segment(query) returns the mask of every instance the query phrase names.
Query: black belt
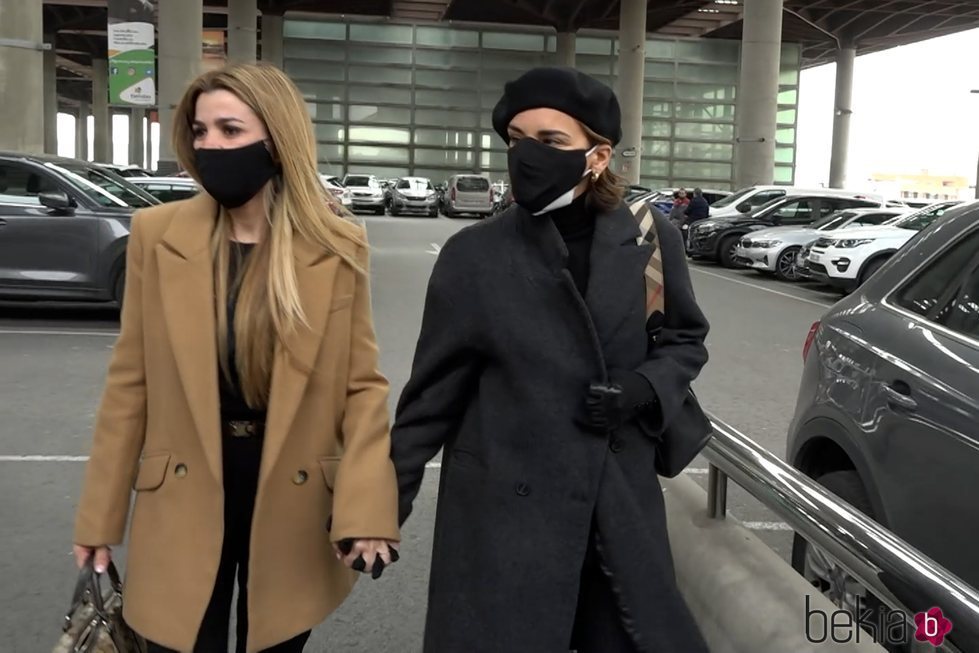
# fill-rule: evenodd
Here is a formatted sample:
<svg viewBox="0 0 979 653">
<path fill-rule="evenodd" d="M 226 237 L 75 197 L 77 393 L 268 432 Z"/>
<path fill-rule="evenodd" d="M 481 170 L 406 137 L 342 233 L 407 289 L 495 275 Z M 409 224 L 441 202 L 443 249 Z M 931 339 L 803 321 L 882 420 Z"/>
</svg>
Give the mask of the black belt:
<svg viewBox="0 0 979 653">
<path fill-rule="evenodd" d="M 222 420 L 222 431 L 223 435 L 233 438 L 248 438 L 264 435 L 265 427 L 265 420 Z"/>
</svg>

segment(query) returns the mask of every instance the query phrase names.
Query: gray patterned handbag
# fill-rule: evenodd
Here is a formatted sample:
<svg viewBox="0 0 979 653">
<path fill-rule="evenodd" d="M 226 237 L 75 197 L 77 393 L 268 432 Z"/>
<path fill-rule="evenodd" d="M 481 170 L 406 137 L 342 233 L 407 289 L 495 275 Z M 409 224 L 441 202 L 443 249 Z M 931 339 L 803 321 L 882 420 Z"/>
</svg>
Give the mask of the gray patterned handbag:
<svg viewBox="0 0 979 653">
<path fill-rule="evenodd" d="M 91 558 L 80 572 L 73 597 L 71 607 L 65 617 L 62 634 L 51 653 L 146 653 L 146 644 L 125 622 L 122 616 L 122 583 L 116 567 L 110 562 L 107 572 L 109 586 L 103 590 L 100 574 L 95 573 Z"/>
</svg>

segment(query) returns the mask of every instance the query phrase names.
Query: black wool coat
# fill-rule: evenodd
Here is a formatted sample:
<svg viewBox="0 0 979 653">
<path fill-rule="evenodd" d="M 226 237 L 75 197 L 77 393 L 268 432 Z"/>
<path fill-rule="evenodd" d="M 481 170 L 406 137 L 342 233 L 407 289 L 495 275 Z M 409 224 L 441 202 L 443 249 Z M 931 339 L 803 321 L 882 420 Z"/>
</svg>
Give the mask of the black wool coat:
<svg viewBox="0 0 979 653">
<path fill-rule="evenodd" d="M 533 216 L 519 206 L 454 234 L 441 251 L 431 277 L 411 376 L 400 400 L 392 435 L 392 456 L 399 479 L 401 522 L 408 517 L 427 463 L 444 446 L 424 647 L 427 653 L 566 653 L 573 626 L 581 571 L 593 519 L 599 532 L 603 565 L 611 576 L 620 611 L 639 652 L 696 653 L 708 650 L 676 586 L 661 488 L 654 467 L 657 441 L 708 358 L 704 342 L 709 326 L 695 300 L 679 231 L 661 216 L 657 217 L 665 279 L 666 323 L 654 348 L 646 330 L 644 269 L 652 246 L 637 243 L 638 225 L 626 206 L 597 217 L 586 297 L 579 293 L 566 267 L 567 249 L 550 218 Z M 659 409 L 605 437 L 580 427 L 589 383 L 608 380 L 608 369 L 635 369 L 651 382 L 659 401 Z"/>
</svg>

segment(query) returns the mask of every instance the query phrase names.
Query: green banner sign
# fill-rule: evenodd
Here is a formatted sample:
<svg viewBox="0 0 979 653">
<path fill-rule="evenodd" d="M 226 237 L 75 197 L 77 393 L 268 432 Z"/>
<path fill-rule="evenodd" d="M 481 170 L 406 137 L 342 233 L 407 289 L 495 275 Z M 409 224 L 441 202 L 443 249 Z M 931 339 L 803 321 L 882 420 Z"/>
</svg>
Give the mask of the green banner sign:
<svg viewBox="0 0 979 653">
<path fill-rule="evenodd" d="M 134 106 L 156 106 L 155 21 L 156 2 L 149 0 L 110 0 L 108 4 L 108 59 L 109 103 L 113 105 Z"/>
</svg>

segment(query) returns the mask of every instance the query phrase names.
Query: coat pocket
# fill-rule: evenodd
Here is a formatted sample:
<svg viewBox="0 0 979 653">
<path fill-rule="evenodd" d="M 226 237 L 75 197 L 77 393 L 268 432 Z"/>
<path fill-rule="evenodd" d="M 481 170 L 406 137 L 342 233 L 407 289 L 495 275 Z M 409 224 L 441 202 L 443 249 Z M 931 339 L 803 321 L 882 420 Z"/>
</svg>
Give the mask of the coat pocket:
<svg viewBox="0 0 979 653">
<path fill-rule="evenodd" d="M 328 490 L 332 493 L 334 489 L 335 480 L 341 459 L 339 456 L 324 457 L 319 459 L 319 463 L 325 484 Z"/>
<path fill-rule="evenodd" d="M 157 453 L 144 456 L 140 462 L 139 469 L 134 484 L 134 490 L 139 491 L 145 491 L 154 490 L 160 487 L 164 482 L 171 454 L 165 453 Z"/>
</svg>

